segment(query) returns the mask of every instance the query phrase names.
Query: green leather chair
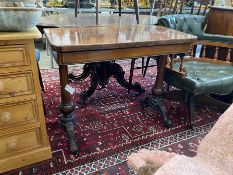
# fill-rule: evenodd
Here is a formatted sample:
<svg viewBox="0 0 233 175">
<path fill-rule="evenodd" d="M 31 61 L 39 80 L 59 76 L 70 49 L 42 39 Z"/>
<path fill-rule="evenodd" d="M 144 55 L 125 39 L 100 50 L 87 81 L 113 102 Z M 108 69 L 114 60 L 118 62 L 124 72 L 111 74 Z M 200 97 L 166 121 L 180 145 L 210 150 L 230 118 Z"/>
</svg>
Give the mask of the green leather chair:
<svg viewBox="0 0 233 175">
<path fill-rule="evenodd" d="M 179 14 L 172 14 L 174 15 L 169 15 L 163 16 L 158 19 L 157 25 L 163 26 L 168 28 L 180 31 L 194 35 L 198 37 L 198 39 L 202 40 L 217 41 L 226 42 L 230 42 L 232 41 L 232 37 L 222 35 L 212 34 L 208 34 L 203 32 L 204 29 L 207 24 L 208 26 L 208 21 L 205 20 L 205 16 L 199 15 Z"/>
<path fill-rule="evenodd" d="M 203 28 L 205 24 L 205 17 L 201 15 L 197 15 L 179 14 L 172 14 L 174 15 L 169 15 L 163 16 L 158 19 L 157 25 L 163 26 L 168 28 L 180 31 L 187 33 L 192 34 L 196 36 L 200 39 L 205 38 L 209 38 L 211 41 L 212 36 L 210 36 L 207 34 L 203 33 L 202 27 Z M 152 66 L 149 65 L 151 57 L 147 58 L 143 73 L 143 76 L 145 76 L 147 71 L 147 68 Z"/>
<path fill-rule="evenodd" d="M 166 83 L 175 87 L 181 90 L 186 93 L 187 100 L 189 107 L 189 119 L 191 126 L 195 126 L 195 101 L 196 97 L 211 94 L 211 93 L 221 95 L 231 94 L 231 99 L 233 92 L 233 61 L 230 54 L 233 54 L 233 37 L 220 35 L 208 34 L 204 33 L 203 30 L 205 19 L 203 16 L 178 14 L 176 15 L 170 15 L 161 17 L 158 21 L 158 24 L 172 29 L 192 34 L 197 36 L 200 43 L 198 44 L 215 47 L 215 55 L 213 59 L 205 58 L 206 47 L 202 47 L 202 53 L 201 58 L 195 58 L 195 54 L 188 58 L 184 58 L 185 54 L 183 53 L 180 54 L 182 65 L 180 61 L 178 62 L 174 61 L 174 64 L 170 64 L 165 71 L 164 79 Z M 220 47 L 222 48 L 226 48 L 228 53 L 225 57 L 221 57 L 218 52 Z"/>
</svg>

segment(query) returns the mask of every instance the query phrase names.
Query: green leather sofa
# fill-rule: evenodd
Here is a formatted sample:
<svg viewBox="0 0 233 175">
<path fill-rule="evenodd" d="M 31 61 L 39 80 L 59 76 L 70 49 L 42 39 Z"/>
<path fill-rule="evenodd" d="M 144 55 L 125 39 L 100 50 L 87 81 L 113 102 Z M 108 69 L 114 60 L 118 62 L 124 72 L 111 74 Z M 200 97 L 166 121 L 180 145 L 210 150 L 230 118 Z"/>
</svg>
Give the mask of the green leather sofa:
<svg viewBox="0 0 233 175">
<path fill-rule="evenodd" d="M 184 91 L 188 95 L 189 113 L 189 119 L 192 126 L 196 125 L 195 124 L 195 118 L 194 120 L 195 112 L 195 97 L 198 95 L 207 94 L 211 93 L 221 95 L 232 94 L 228 97 L 232 100 L 233 96 L 233 63 L 228 65 L 224 64 L 216 64 L 208 62 L 202 62 L 193 60 L 191 61 L 184 61 L 183 65 L 186 72 L 186 76 L 180 76 L 169 71 L 165 71 L 164 78 L 165 82 Z M 197 36 L 199 40 L 207 40 L 215 42 L 220 42 L 226 43 L 230 43 L 228 49 L 231 48 L 231 54 L 233 54 L 233 37 L 220 35 L 208 34 L 204 33 L 202 30 L 205 24 L 205 16 L 194 15 L 176 14 L 174 15 L 169 15 L 161 17 L 158 21 L 158 25 L 164 26 L 172 29 L 177 30 Z M 176 62 L 173 67 L 173 70 L 179 70 L 180 62 Z M 226 58 L 221 58 L 219 59 L 223 60 Z M 180 57 L 185 56 L 181 54 Z"/>
</svg>

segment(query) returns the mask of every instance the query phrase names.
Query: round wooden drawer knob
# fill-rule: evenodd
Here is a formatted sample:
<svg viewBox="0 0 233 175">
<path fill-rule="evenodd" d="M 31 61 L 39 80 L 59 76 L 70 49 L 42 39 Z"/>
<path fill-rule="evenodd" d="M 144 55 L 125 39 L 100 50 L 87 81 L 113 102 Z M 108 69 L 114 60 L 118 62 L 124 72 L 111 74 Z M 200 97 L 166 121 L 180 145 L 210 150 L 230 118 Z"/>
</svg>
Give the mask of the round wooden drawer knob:
<svg viewBox="0 0 233 175">
<path fill-rule="evenodd" d="M 1 93 L 4 89 L 4 85 L 2 81 L 0 81 L 0 91 Z"/>
<path fill-rule="evenodd" d="M 1 113 L 0 119 L 2 121 L 0 122 L 7 123 L 11 120 L 12 116 L 11 118 L 11 113 L 9 112 L 5 112 Z"/>
<path fill-rule="evenodd" d="M 16 140 L 12 140 L 8 142 L 7 148 L 11 150 L 16 148 L 17 144 L 17 141 Z"/>
</svg>

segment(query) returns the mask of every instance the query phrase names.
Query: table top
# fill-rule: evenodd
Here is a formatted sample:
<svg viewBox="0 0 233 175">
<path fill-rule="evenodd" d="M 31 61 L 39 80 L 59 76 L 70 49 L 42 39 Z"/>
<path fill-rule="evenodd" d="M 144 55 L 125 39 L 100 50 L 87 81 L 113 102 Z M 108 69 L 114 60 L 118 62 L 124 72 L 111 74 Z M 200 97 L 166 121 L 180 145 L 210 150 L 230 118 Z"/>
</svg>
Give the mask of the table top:
<svg viewBox="0 0 233 175">
<path fill-rule="evenodd" d="M 79 13 L 77 17 L 74 17 L 74 14 L 64 14 L 41 17 L 38 23 L 37 22 L 37 26 L 48 27 L 66 27 L 87 26 L 96 26 L 96 17 L 95 13 L 83 13 L 85 14 L 80 14 Z M 103 14 L 99 14 L 99 25 L 103 26 L 110 25 L 130 25 L 137 24 L 136 20 L 136 16 L 133 14 L 124 14 L 120 17 L 119 18 L 119 14 L 109 14 L 101 13 Z M 157 17 L 153 16 L 145 15 L 141 15 L 139 16 L 140 24 L 156 24 L 157 22 Z"/>
<path fill-rule="evenodd" d="M 198 38 L 192 35 L 177 31 L 166 28 L 160 26 L 150 25 L 121 25 L 117 26 L 113 25 L 114 26 L 91 26 L 87 27 L 65 28 L 49 28 L 44 30 L 49 43 L 53 50 L 60 52 L 78 51 L 91 50 L 97 50 L 112 49 L 136 47 L 143 47 L 159 45 L 165 45 L 178 44 L 191 43 Z"/>
</svg>

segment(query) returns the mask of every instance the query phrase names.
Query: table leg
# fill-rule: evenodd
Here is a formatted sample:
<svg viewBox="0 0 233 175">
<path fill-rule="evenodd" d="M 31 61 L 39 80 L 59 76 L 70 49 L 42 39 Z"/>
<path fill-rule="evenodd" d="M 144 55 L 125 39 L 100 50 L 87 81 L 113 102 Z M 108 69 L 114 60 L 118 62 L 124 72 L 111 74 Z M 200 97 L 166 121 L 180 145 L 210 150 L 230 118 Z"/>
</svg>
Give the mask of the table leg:
<svg viewBox="0 0 233 175">
<path fill-rule="evenodd" d="M 76 117 L 74 113 L 74 106 L 71 101 L 71 98 L 69 92 L 66 91 L 65 88 L 68 83 L 68 69 L 67 65 L 59 65 L 60 82 L 61 88 L 61 101 L 60 110 L 62 114 L 62 116 L 59 121 L 60 124 L 63 129 L 65 129 L 68 135 L 69 140 L 70 144 L 70 149 L 72 153 L 77 153 L 77 145 L 75 137 L 74 130 L 76 122 Z"/>
<path fill-rule="evenodd" d="M 172 125 L 172 121 L 168 118 L 166 111 L 166 109 L 163 103 L 162 102 L 161 96 L 163 92 L 163 86 L 162 88 L 163 82 L 163 80 L 165 68 L 167 61 L 167 55 L 162 55 L 164 56 L 160 56 L 160 58 L 158 61 L 157 71 L 157 75 L 156 79 L 155 84 L 152 89 L 152 96 L 151 96 L 147 98 L 146 99 L 144 103 L 145 103 L 152 107 L 153 108 L 157 109 L 159 111 L 164 122 L 164 126 L 167 127 L 171 126 Z"/>
<path fill-rule="evenodd" d="M 161 96 L 163 92 L 163 86 L 162 88 L 163 82 L 163 80 L 165 68 L 167 61 L 167 59 L 168 55 L 164 55 L 160 56 L 160 57 L 158 61 L 157 70 L 157 75 L 155 83 L 152 89 L 152 94 L 156 96 Z"/>
<path fill-rule="evenodd" d="M 85 64 L 83 68 L 83 72 L 79 75 L 75 75 L 74 73 L 70 73 L 68 76 L 69 78 L 69 80 L 74 81 L 84 80 L 85 79 L 91 74 L 92 64 L 91 63 L 89 64 Z"/>
</svg>

